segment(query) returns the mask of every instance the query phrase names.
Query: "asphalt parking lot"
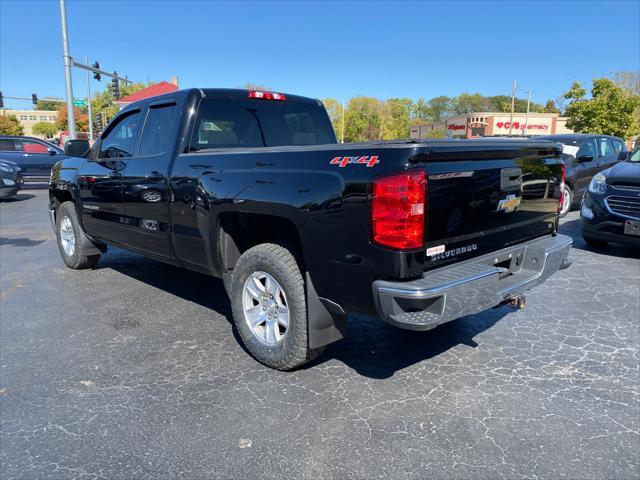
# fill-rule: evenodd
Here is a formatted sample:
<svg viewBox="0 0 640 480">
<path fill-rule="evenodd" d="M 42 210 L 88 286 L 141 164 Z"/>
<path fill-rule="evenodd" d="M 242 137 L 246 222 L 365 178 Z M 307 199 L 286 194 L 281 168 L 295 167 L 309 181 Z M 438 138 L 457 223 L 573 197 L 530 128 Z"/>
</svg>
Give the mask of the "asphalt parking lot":
<svg viewBox="0 0 640 480">
<path fill-rule="evenodd" d="M 574 238 L 573 265 L 527 295 L 528 307 L 518 312 L 505 307 L 466 317 L 426 333 L 406 332 L 369 318 L 350 318 L 349 337 L 331 346 L 309 367 L 289 374 L 261 367 L 242 350 L 230 323 L 230 306 L 218 280 L 151 261 L 132 253 L 111 249 L 92 271 L 71 271 L 63 265 L 48 221 L 46 191 L 25 191 L 13 201 L 0 203 L 0 428 L 0 475 L 3 479 L 92 478 L 154 479 L 161 478 L 504 478 L 631 479 L 640 476 L 640 398 L 639 394 L 640 254 L 622 246 L 590 251 L 580 237 L 577 212 L 570 213 L 560 229 Z"/>
</svg>

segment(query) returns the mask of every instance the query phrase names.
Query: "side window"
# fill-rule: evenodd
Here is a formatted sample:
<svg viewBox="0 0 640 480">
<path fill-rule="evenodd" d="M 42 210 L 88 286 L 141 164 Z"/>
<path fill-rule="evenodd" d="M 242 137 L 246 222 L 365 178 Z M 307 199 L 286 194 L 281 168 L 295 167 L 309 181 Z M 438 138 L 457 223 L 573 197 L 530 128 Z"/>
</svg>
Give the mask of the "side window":
<svg viewBox="0 0 640 480">
<path fill-rule="evenodd" d="M 150 108 L 147 117 L 142 135 L 140 150 L 139 156 L 149 156 L 158 155 L 166 152 L 169 146 L 170 135 L 169 134 L 173 125 L 177 105 L 173 104 Z"/>
<path fill-rule="evenodd" d="M 0 139 L 0 151 L 10 152 L 17 151 L 18 149 L 16 145 L 16 141 L 12 139 Z"/>
<path fill-rule="evenodd" d="M 141 118 L 141 112 L 137 111 L 126 116 L 118 120 L 114 126 L 102 140 L 99 154 L 99 158 L 113 158 L 130 157 L 134 155 L 134 151 L 136 144 L 137 134 Z"/>
<path fill-rule="evenodd" d="M 621 151 L 625 150 L 625 146 L 623 142 L 617 139 L 612 139 L 611 141 L 613 145 L 613 148 L 616 154 L 620 153 Z"/>
<path fill-rule="evenodd" d="M 581 145 L 577 155 L 577 157 L 586 156 L 591 156 L 595 158 L 596 157 L 596 153 L 594 145 L 594 140 L 587 140 Z"/>
<path fill-rule="evenodd" d="M 47 147 L 43 144 L 39 142 L 31 141 L 27 140 L 23 140 L 22 143 L 23 147 L 23 151 L 27 153 L 37 153 L 39 154 L 44 153 L 48 153 Z"/>
<path fill-rule="evenodd" d="M 597 141 L 598 145 L 599 155 L 599 157 L 604 157 L 615 154 L 614 153 L 614 149 L 611 143 L 608 138 L 599 138 Z"/>
</svg>

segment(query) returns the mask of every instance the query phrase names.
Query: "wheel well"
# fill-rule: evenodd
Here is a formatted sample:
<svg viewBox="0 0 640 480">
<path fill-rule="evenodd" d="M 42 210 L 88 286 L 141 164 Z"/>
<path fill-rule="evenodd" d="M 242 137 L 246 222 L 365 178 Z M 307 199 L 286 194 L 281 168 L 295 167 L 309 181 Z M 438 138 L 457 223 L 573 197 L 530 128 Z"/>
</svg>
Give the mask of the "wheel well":
<svg viewBox="0 0 640 480">
<path fill-rule="evenodd" d="M 59 206 L 63 203 L 67 201 L 73 201 L 73 198 L 70 192 L 65 190 L 54 190 L 49 193 L 51 207 L 56 211 L 58 210 Z"/>
<path fill-rule="evenodd" d="M 219 252 L 223 274 L 232 270 L 240 257 L 245 251 L 256 245 L 264 243 L 275 243 L 287 247 L 292 253 L 298 262 L 302 270 L 304 270 L 301 244 L 298 232 L 292 221 L 282 217 L 260 214 L 228 212 L 220 215 L 218 232 L 219 240 Z"/>
</svg>

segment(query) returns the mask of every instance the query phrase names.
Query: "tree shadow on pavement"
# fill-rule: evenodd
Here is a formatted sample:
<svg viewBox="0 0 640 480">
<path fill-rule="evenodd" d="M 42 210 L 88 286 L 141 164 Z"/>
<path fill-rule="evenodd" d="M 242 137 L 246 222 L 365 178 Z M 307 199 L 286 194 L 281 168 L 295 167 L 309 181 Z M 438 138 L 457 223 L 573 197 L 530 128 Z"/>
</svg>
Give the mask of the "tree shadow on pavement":
<svg viewBox="0 0 640 480">
<path fill-rule="evenodd" d="M 460 344 L 473 348 L 478 346 L 474 339 L 480 333 L 490 328 L 511 311 L 511 307 L 501 307 L 453 321 L 427 332 L 418 332 L 399 329 L 385 323 L 377 318 L 361 316 L 351 316 L 348 320 L 348 332 L 345 338 L 328 346 L 325 352 L 302 369 L 311 368 L 332 359 L 337 359 L 364 376 L 378 379 L 389 378 L 396 372 L 414 364 L 433 358 Z M 233 328 L 234 337 L 246 352 L 234 325 L 230 304 L 221 280 L 206 275 L 157 262 L 119 249 L 110 248 L 109 253 L 103 257 L 96 268 L 109 268 L 188 301 L 193 302 L 223 315 Z"/>
<path fill-rule="evenodd" d="M 611 243 L 603 247 L 597 247 L 588 245 L 582 236 L 580 228 L 580 218 L 567 221 L 560 225 L 558 233 L 570 236 L 573 240 L 573 248 L 590 252 L 622 258 L 640 258 L 640 252 L 636 247 L 615 243 Z"/>
<path fill-rule="evenodd" d="M 8 198 L 6 198 L 0 199 L 0 202 L 13 203 L 19 202 L 31 199 L 35 197 L 35 195 L 29 194 L 20 193 Z"/>
<path fill-rule="evenodd" d="M 14 238 L 0 237 L 0 245 L 10 245 L 20 247 L 30 247 L 40 245 L 48 240 L 34 240 L 26 238 Z"/>
</svg>

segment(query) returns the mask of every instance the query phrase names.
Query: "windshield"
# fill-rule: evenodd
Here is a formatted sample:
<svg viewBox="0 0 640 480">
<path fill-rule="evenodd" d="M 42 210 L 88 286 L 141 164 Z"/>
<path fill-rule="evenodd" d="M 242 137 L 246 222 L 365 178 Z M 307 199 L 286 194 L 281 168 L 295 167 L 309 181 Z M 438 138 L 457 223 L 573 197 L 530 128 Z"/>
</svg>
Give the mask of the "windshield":
<svg viewBox="0 0 640 480">
<path fill-rule="evenodd" d="M 629 161 L 634 162 L 640 162 L 640 149 L 636 149 L 631 155 L 630 154 Z"/>
</svg>

